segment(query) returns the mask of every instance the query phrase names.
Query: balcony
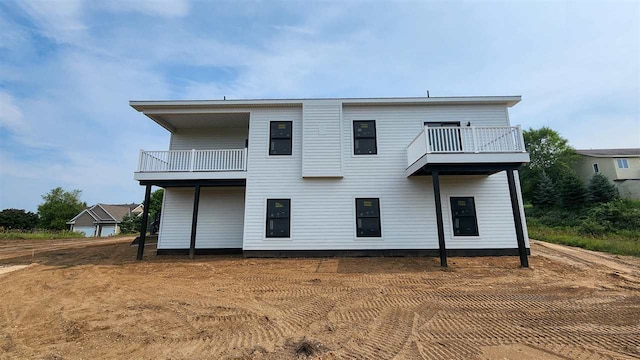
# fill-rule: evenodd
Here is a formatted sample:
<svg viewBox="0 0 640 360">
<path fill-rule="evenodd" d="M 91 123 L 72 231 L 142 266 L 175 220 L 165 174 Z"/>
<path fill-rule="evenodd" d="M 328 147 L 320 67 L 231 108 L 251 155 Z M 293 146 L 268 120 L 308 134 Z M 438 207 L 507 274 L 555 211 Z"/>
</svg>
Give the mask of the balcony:
<svg viewBox="0 0 640 360">
<path fill-rule="evenodd" d="M 137 171 L 134 176 L 134 180 L 183 180 L 206 179 L 246 179 L 247 148 L 243 149 L 203 150 L 140 151 Z"/>
<path fill-rule="evenodd" d="M 411 176 L 426 166 L 435 165 L 457 165 L 520 164 L 529 162 L 529 155 L 525 149 L 522 131 L 519 126 L 489 127 L 430 127 L 426 126 L 407 147 L 407 176 Z"/>
</svg>

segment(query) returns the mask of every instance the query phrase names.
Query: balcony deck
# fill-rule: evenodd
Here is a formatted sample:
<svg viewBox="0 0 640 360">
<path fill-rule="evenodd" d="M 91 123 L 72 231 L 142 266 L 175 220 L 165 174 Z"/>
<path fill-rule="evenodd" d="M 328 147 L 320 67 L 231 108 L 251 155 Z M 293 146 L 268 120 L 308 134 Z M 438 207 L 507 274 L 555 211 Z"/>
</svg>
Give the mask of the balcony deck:
<svg viewBox="0 0 640 360">
<path fill-rule="evenodd" d="M 221 150 L 181 150 L 159 151 L 141 151 L 137 170 L 134 174 L 134 179 L 139 181 L 162 180 L 204 180 L 227 179 L 246 179 L 246 169 L 247 149 L 225 149 Z"/>
<path fill-rule="evenodd" d="M 530 158 L 524 147 L 524 141 L 521 128 L 508 126 L 502 127 L 425 127 L 407 147 L 407 160 L 406 177 L 412 176 L 431 166 L 449 165 L 456 166 L 460 168 L 469 167 L 505 165 L 516 165 L 529 162 Z"/>
</svg>

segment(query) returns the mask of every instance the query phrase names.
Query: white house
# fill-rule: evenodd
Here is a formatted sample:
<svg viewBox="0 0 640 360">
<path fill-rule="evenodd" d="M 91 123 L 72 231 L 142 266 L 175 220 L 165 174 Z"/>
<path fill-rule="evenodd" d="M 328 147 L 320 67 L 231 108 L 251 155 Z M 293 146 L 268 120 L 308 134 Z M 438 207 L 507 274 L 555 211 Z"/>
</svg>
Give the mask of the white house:
<svg viewBox="0 0 640 360">
<path fill-rule="evenodd" d="M 85 237 L 106 237 L 116 235 L 120 233 L 120 224 L 126 214 L 134 214 L 138 215 L 143 212 L 143 208 L 142 204 L 119 204 L 115 205 L 99 203 L 85 209 L 66 223 L 70 226 L 70 231 L 80 232 L 84 233 Z"/>
<path fill-rule="evenodd" d="M 511 126 L 508 109 L 521 101 L 519 96 L 490 97 L 365 98 L 180 101 L 130 101 L 131 105 L 171 133 L 168 150 L 142 151 L 134 178 L 146 188 L 145 206 L 147 210 L 151 186 L 165 188 L 157 253 L 182 252 L 191 254 L 241 252 L 246 256 L 311 256 L 440 255 L 444 267 L 447 255 L 520 255 L 522 265 L 527 266 L 528 241 L 517 173 L 518 166 L 529 161 L 519 126 Z M 137 256 L 142 257 L 143 245 Z"/>
</svg>

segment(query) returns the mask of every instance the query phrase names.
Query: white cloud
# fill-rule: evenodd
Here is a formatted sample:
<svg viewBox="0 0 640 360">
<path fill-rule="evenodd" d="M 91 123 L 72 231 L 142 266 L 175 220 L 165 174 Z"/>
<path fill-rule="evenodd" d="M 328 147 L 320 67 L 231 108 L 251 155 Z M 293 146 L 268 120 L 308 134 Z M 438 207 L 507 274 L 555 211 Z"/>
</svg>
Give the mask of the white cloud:
<svg viewBox="0 0 640 360">
<path fill-rule="evenodd" d="M 147 15 L 165 17 L 185 17 L 189 12 L 189 2 L 186 0 L 138 0 L 134 1 L 124 0 L 113 0 L 109 1 L 101 2 L 98 5 L 103 7 L 108 10 L 115 12 L 138 12 Z"/>
<path fill-rule="evenodd" d="M 36 21 L 43 35 L 61 42 L 74 42 L 78 40 L 87 28 L 82 20 L 83 0 L 46 1 L 30 0 L 23 0 L 16 3 Z"/>
<path fill-rule="evenodd" d="M 15 100 L 13 96 L 7 92 L 0 90 L 0 127 L 3 127 L 17 134 L 24 134 L 29 130 L 30 126 L 25 120 L 22 111 L 15 102 Z"/>
</svg>

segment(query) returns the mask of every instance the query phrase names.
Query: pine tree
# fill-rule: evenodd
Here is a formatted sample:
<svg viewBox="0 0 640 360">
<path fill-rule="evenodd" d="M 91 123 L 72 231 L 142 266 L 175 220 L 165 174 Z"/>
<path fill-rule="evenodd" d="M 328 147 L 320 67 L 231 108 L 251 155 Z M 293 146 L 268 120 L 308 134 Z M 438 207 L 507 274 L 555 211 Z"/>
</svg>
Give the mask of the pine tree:
<svg viewBox="0 0 640 360">
<path fill-rule="evenodd" d="M 597 173 L 590 179 L 588 187 L 589 197 L 590 201 L 597 203 L 604 203 L 612 201 L 618 197 L 618 192 L 616 187 L 610 182 L 608 178 L 601 174 Z"/>
<path fill-rule="evenodd" d="M 558 192 L 553 182 L 549 176 L 543 170 L 540 174 L 532 201 L 532 204 L 537 207 L 548 209 L 558 205 Z"/>
<path fill-rule="evenodd" d="M 566 209 L 576 209 L 584 206 L 588 198 L 588 191 L 582 180 L 572 171 L 568 171 L 561 178 L 559 186 L 559 193 L 562 207 Z"/>
</svg>

